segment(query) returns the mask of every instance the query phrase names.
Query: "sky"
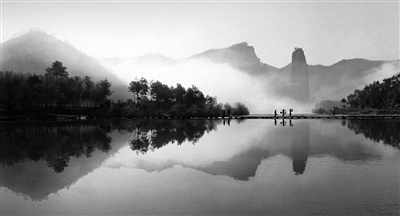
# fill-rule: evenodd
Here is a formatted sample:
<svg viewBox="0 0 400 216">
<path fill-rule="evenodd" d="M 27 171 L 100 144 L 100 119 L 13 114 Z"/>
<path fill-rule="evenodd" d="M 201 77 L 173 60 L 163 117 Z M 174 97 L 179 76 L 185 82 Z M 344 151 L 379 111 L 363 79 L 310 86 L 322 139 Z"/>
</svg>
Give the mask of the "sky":
<svg viewBox="0 0 400 216">
<path fill-rule="evenodd" d="M 255 52 L 262 62 L 277 67 L 283 67 L 291 62 L 291 54 L 295 47 L 301 47 L 305 52 L 308 64 L 331 65 L 343 59 L 362 58 L 373 60 L 391 60 L 399 58 L 399 1 L 380 2 L 364 1 L 343 2 L 345 1 L 325 2 L 268 1 L 264 2 L 257 1 L 215 2 L 206 1 L 186 2 L 169 2 L 157 1 L 149 2 L 117 1 L 87 1 L 83 2 L 73 1 L 1 1 L 1 38 L 3 42 L 33 28 L 39 28 L 61 40 L 66 41 L 93 58 L 126 57 L 135 57 L 150 53 L 158 53 L 176 59 L 188 57 L 210 49 L 224 48 L 240 42 L 246 42 L 255 48 Z"/>
</svg>

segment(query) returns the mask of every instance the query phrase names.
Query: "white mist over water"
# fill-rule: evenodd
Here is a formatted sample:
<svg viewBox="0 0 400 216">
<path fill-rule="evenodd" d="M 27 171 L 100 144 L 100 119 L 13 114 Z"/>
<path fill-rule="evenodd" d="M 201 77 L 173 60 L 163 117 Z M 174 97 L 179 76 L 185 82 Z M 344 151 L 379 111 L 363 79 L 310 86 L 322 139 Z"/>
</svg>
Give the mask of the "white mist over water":
<svg viewBox="0 0 400 216">
<path fill-rule="evenodd" d="M 183 60 L 173 64 L 160 64 L 149 62 L 140 62 L 132 59 L 113 66 L 108 65 L 109 68 L 127 84 L 134 80 L 143 77 L 150 81 L 159 81 L 170 86 L 174 86 L 178 83 L 187 88 L 193 85 L 197 86 L 205 95 L 216 96 L 218 103 L 228 103 L 232 105 L 237 102 L 245 104 L 249 109 L 251 114 L 271 114 L 276 110 L 295 108 L 295 111 L 309 112 L 312 108 L 310 107 L 300 109 L 299 103 L 297 105 L 288 99 L 277 97 L 274 93 L 275 84 L 266 77 L 255 77 L 251 76 L 246 73 L 232 67 L 228 64 L 217 64 L 207 59 L 201 59 Z"/>
</svg>

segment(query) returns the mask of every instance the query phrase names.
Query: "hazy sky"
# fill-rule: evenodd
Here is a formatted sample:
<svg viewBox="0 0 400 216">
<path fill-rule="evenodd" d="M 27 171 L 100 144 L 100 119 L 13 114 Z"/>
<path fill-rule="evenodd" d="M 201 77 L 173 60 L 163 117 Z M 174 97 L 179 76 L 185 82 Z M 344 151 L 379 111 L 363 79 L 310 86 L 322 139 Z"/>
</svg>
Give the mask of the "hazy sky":
<svg viewBox="0 0 400 216">
<path fill-rule="evenodd" d="M 365 58 L 373 60 L 390 60 L 399 58 L 399 2 L 284 2 L 113 2 L 72 2 L 28 2 L 2 1 L 1 6 L 1 40 L 5 41 L 22 32 L 32 28 L 38 28 L 54 35 L 59 39 L 66 40 L 80 50 L 95 58 L 116 57 L 130 57 L 143 55 L 147 53 L 159 53 L 176 59 L 190 56 L 212 48 L 221 48 L 245 41 L 254 48 L 262 62 L 278 67 L 283 67 L 291 61 L 291 53 L 295 47 L 303 47 L 308 63 L 330 65 L 343 59 L 358 58 Z"/>
</svg>

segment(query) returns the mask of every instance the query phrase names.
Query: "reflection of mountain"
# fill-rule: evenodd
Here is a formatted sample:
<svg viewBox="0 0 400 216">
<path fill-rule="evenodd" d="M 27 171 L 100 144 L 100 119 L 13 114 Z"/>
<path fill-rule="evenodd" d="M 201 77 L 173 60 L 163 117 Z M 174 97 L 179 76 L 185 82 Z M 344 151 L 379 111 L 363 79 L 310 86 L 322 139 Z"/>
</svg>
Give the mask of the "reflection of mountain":
<svg viewBox="0 0 400 216">
<path fill-rule="evenodd" d="M 247 180 L 251 177 L 255 176 L 257 170 L 262 161 L 276 155 L 282 154 L 292 159 L 293 163 L 292 167 L 295 174 L 304 174 L 308 157 L 330 156 L 342 161 L 365 161 L 377 159 L 381 157 L 379 152 L 375 149 L 356 139 L 340 139 L 336 136 L 332 136 L 324 135 L 311 120 L 297 120 L 293 122 L 294 126 L 290 128 L 290 136 L 287 136 L 287 132 L 286 127 L 278 126 L 260 136 L 264 137 L 260 143 L 250 144 L 252 147 L 234 155 L 226 161 L 216 161 L 210 164 L 202 165 L 193 165 L 180 162 L 167 161 L 161 164 L 148 161 L 141 161 L 136 168 L 147 170 L 148 172 L 159 171 L 170 168 L 177 165 L 194 169 L 213 175 L 219 175 L 228 176 L 238 180 Z M 320 120 L 323 124 L 334 126 L 342 123 L 336 121 L 328 120 L 324 121 Z M 309 132 L 314 130 L 313 137 Z"/>
<path fill-rule="evenodd" d="M 19 194 L 23 194 L 35 200 L 45 199 L 49 195 L 72 185 L 84 176 L 98 168 L 106 160 L 128 142 L 136 139 L 139 131 L 152 139 L 145 148 L 155 150 L 173 142 L 180 144 L 186 141 L 193 142 L 198 141 L 205 133 L 215 129 L 221 121 L 200 120 L 196 121 L 158 121 L 154 120 L 142 121 L 128 119 L 99 122 L 75 122 L 34 124 L 30 126 L 6 127 L 1 128 L 1 146 L 2 180 L 1 185 Z M 130 165 L 135 168 L 143 169 L 149 172 L 160 171 L 171 168 L 177 165 L 197 170 L 213 175 L 222 175 L 245 181 L 255 176 L 262 161 L 279 154 L 284 155 L 293 160 L 293 172 L 306 174 L 305 170 L 308 157 L 330 156 L 343 161 L 365 161 L 379 159 L 382 154 L 372 145 L 366 145 L 360 137 L 356 137 L 347 128 L 365 134 L 367 138 L 397 146 L 399 142 L 399 122 L 394 120 L 376 120 L 348 121 L 347 127 L 341 126 L 341 121 L 329 120 L 323 121 L 313 120 L 293 120 L 293 127 L 285 127 L 279 126 L 268 129 L 256 143 L 249 143 L 248 148 L 236 153 L 224 161 L 215 161 L 208 164 L 195 165 L 185 162 L 178 162 L 168 158 L 164 161 L 149 161 L 142 159 L 137 160 L 137 164 Z M 326 128 L 350 137 L 343 139 L 338 138 L 335 133 L 330 135 L 323 132 Z M 240 125 L 240 130 L 246 130 L 247 121 Z M 63 165 L 63 170 L 59 169 L 53 170 L 58 165 Z M 67 160 L 59 160 L 66 163 L 55 163 L 58 158 Z"/>
<path fill-rule="evenodd" d="M 298 123 L 297 123 L 291 134 L 292 138 L 291 145 L 292 156 L 293 162 L 293 171 L 294 171 L 296 175 L 302 174 L 304 173 L 308 157 L 309 142 L 310 132 L 310 122 L 308 121 L 303 121 Z"/>
<path fill-rule="evenodd" d="M 363 134 L 367 138 L 372 140 L 375 142 L 382 142 L 385 144 L 390 145 L 394 147 L 400 148 L 400 121 L 392 119 L 393 120 L 385 120 L 379 119 L 381 120 L 349 120 L 347 123 L 347 127 L 355 132 L 355 134 Z"/>
<path fill-rule="evenodd" d="M 218 161 L 214 162 L 210 165 L 197 167 L 191 167 L 191 168 L 202 171 L 209 174 L 214 175 L 221 175 L 233 177 L 233 178 L 238 180 L 247 181 L 250 177 L 254 177 L 256 173 L 258 167 L 262 161 L 270 156 L 269 152 L 267 150 L 253 149 L 238 154 L 233 156 L 230 160 L 226 161 Z"/>
<path fill-rule="evenodd" d="M 116 152 L 132 138 L 136 138 L 138 132 L 148 135 L 152 131 L 154 135 L 148 144 L 152 146 L 145 146 L 141 143 L 140 149 L 147 148 L 157 149 L 167 144 L 173 142 L 180 144 L 186 141 L 195 143 L 207 132 L 214 130 L 221 121 L 139 121 L 128 120 L 127 120 L 63 122 L 51 122 L 11 125 L 5 125 L 0 128 L 2 132 L 0 136 L 1 146 L 2 179 L 1 186 L 28 197 L 34 200 L 46 199 L 48 195 L 70 186 L 89 173 L 100 167 L 103 162 Z M 172 163 L 167 166 L 153 168 L 158 164 L 150 164 L 149 171 L 173 167 Z M 115 135 L 114 131 L 120 132 Z"/>
<path fill-rule="evenodd" d="M 2 179 L 1 186 L 8 188 L 14 192 L 24 194 L 34 200 L 40 200 L 44 199 L 49 195 L 71 185 L 81 178 L 99 167 L 101 164 L 121 147 L 121 143 L 111 145 L 111 137 L 107 135 L 111 129 L 109 123 L 94 122 L 59 122 L 55 123 L 48 122 L 25 125 L 18 124 L 18 126 L 10 125 L 2 127 L 2 133 L 0 137 L 1 146 Z"/>
</svg>

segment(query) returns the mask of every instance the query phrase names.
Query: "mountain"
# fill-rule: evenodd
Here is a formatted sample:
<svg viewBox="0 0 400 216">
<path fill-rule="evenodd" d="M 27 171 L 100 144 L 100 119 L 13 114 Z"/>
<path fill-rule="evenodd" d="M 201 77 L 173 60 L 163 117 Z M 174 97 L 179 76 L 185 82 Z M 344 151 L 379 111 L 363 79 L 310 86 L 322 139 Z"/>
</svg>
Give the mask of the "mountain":
<svg viewBox="0 0 400 216">
<path fill-rule="evenodd" d="M 245 41 L 225 48 L 211 49 L 189 57 L 177 60 L 158 54 L 147 54 L 139 57 L 125 58 L 112 58 L 96 60 L 85 54 L 66 42 L 61 41 L 41 31 L 31 31 L 25 34 L 2 43 L 2 59 L 0 63 L 2 70 L 11 70 L 22 73 L 28 73 L 43 74 L 45 68 L 49 67 L 53 61 L 60 61 L 66 66 L 70 76 L 91 76 L 94 81 L 106 78 L 112 82 L 113 99 L 121 99 L 130 98 L 131 94 L 127 90 L 127 80 L 121 80 L 130 71 L 139 77 L 147 74 L 140 74 L 142 69 L 157 66 L 166 66 L 178 64 L 182 62 L 198 59 L 207 59 L 217 64 L 227 64 L 236 69 L 255 77 L 258 81 L 265 84 L 265 90 L 279 96 L 293 96 L 290 90 L 291 80 L 292 63 L 282 68 L 277 68 L 260 61 L 253 46 L 249 46 Z M 346 97 L 353 92 L 378 79 L 388 78 L 399 71 L 399 60 L 389 61 L 374 61 L 363 59 L 350 59 L 340 61 L 330 66 L 318 65 L 308 65 L 308 70 L 310 97 L 317 101 L 326 100 L 339 100 Z M 307 57 L 307 50 L 304 50 L 304 56 Z"/>
<path fill-rule="evenodd" d="M 343 60 L 329 66 L 317 65 L 308 65 L 305 60 L 307 55 L 307 50 L 304 50 L 304 62 L 308 68 L 309 85 L 310 97 L 318 101 L 329 99 L 339 100 L 354 92 L 355 89 L 364 87 L 366 84 L 370 83 L 376 79 L 380 79 L 387 78 L 399 71 L 399 60 L 387 61 L 375 61 L 357 58 L 353 59 Z M 291 81 L 292 63 L 282 68 L 278 68 L 267 64 L 260 61 L 256 54 L 254 47 L 250 46 L 245 42 L 225 48 L 217 49 L 211 49 L 201 53 L 192 56 L 186 59 L 206 58 L 215 63 L 227 63 L 233 67 L 251 75 L 262 81 L 269 80 L 266 84 L 267 91 L 273 91 L 276 95 L 293 97 L 290 88 Z M 271 82 L 274 84 L 271 87 Z"/>
<path fill-rule="evenodd" d="M 309 76 L 308 65 L 307 65 L 305 57 L 304 52 L 301 48 L 295 48 L 295 50 L 292 54 L 292 58 L 291 77 L 291 93 L 294 99 L 303 103 L 307 103 L 310 101 L 309 80 Z"/>
<path fill-rule="evenodd" d="M 102 66 L 99 61 L 92 58 L 85 54 L 66 42 L 63 42 L 44 32 L 40 31 L 30 31 L 30 32 L 2 43 L 2 59 L 0 63 L 2 70 L 11 70 L 15 72 L 23 73 L 44 74 L 47 67 L 51 66 L 52 62 L 59 61 L 66 67 L 70 76 L 90 76 L 95 81 L 107 78 L 112 84 L 111 90 L 114 92 L 111 98 L 125 98 L 130 97 L 131 94 L 127 91 L 127 86 L 122 82 L 123 81 L 110 71 Z"/>
<path fill-rule="evenodd" d="M 208 50 L 199 54 L 191 56 L 187 59 L 191 59 L 204 58 L 209 59 L 215 63 L 228 63 L 233 67 L 246 72 L 252 75 L 265 75 L 269 73 L 269 71 L 276 70 L 277 68 L 261 62 L 257 55 L 256 55 L 254 47 L 250 46 L 245 42 L 235 44 L 227 48 L 215 49 Z"/>
<path fill-rule="evenodd" d="M 343 60 L 329 66 L 317 65 L 308 65 L 310 91 L 310 95 L 319 101 L 324 100 L 340 100 L 346 97 L 357 89 L 363 88 L 366 85 L 376 80 L 381 80 L 389 77 L 400 71 L 399 66 L 400 60 L 386 61 L 375 61 L 357 58 L 355 59 Z M 290 76 L 292 64 L 290 64 L 272 73 L 275 74 L 287 82 L 290 82 Z"/>
</svg>

